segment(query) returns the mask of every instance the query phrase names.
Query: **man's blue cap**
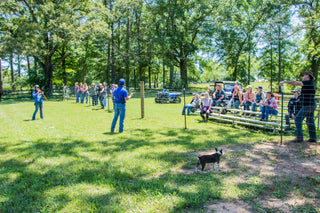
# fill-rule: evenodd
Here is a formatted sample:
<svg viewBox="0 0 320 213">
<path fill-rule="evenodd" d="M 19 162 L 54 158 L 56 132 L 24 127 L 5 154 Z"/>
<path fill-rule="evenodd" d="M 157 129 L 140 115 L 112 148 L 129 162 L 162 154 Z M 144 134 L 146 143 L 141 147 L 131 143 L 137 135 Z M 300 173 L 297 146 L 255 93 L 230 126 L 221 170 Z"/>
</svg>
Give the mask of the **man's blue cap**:
<svg viewBox="0 0 320 213">
<path fill-rule="evenodd" d="M 122 77 L 119 81 L 120 86 L 121 85 L 124 85 L 125 83 L 125 81 Z"/>
<path fill-rule="evenodd" d="M 39 85 L 35 85 L 35 88 L 39 88 Z"/>
</svg>

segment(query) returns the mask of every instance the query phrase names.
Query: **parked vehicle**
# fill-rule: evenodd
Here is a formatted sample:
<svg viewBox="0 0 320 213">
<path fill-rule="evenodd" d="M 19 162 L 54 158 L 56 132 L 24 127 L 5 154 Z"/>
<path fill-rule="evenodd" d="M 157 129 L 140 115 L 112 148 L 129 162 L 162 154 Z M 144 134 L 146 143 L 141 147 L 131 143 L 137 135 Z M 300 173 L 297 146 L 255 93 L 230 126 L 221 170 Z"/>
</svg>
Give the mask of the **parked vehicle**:
<svg viewBox="0 0 320 213">
<path fill-rule="evenodd" d="M 162 92 L 158 92 L 155 98 L 155 102 L 158 103 L 165 104 L 169 102 L 170 103 L 181 103 L 181 97 L 182 93 L 180 92 L 168 92 L 165 88 Z"/>
<path fill-rule="evenodd" d="M 209 86 L 214 88 L 210 88 L 209 91 L 210 96 L 212 96 L 212 95 L 214 92 L 217 84 L 220 84 L 225 92 L 226 96 L 225 98 L 226 100 L 230 100 L 232 97 L 232 96 L 231 92 L 236 82 L 237 81 L 217 81 L 212 85 Z M 241 86 L 241 83 L 238 84 Z"/>
</svg>

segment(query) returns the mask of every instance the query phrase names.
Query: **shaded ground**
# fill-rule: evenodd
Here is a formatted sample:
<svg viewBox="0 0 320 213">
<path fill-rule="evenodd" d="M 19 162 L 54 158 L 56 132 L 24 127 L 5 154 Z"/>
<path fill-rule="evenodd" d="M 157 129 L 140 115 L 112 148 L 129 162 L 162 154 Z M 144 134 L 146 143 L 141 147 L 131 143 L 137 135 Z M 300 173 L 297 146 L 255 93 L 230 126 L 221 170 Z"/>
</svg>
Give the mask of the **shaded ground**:
<svg viewBox="0 0 320 213">
<path fill-rule="evenodd" d="M 258 178 L 263 184 L 263 192 L 256 198 L 241 197 L 237 199 L 229 199 L 227 194 L 226 199 L 216 200 L 208 202 L 204 207 L 209 212 L 320 212 L 320 191 L 319 187 L 320 183 L 320 146 L 305 143 L 299 144 L 294 144 L 286 142 L 282 145 L 277 142 L 268 142 L 249 146 L 244 145 L 229 147 L 222 147 L 224 152 L 220 164 L 222 172 L 215 172 L 219 176 L 226 176 L 225 180 L 226 188 L 230 185 L 231 189 L 234 185 L 238 186 L 251 184 L 252 178 Z M 184 169 L 179 172 L 187 174 L 194 174 L 194 168 L 190 169 Z M 207 152 L 193 153 L 196 155 L 210 154 L 216 152 L 214 150 Z M 207 165 L 205 169 L 208 173 L 212 173 L 212 165 Z M 229 180 L 229 173 L 235 173 L 235 177 Z M 197 174 L 201 176 L 207 174 Z M 251 189 L 255 190 L 254 185 Z"/>
</svg>

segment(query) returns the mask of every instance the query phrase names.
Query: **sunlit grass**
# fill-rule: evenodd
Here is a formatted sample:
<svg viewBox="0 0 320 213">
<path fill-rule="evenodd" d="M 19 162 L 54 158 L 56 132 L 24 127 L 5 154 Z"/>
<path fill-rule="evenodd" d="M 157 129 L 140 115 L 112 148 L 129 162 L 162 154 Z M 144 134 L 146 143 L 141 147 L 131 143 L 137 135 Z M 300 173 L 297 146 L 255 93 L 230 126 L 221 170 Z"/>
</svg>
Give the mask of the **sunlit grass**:
<svg viewBox="0 0 320 213">
<path fill-rule="evenodd" d="M 261 194 L 265 186 L 258 177 L 248 178 L 246 182 L 241 184 L 233 180 L 237 174 L 230 172 L 212 173 L 204 175 L 186 174 L 177 172 L 183 168 L 194 169 L 199 151 L 210 151 L 217 147 L 225 147 L 244 144 L 248 145 L 267 140 L 276 140 L 280 137 L 269 133 L 251 132 L 246 129 L 235 129 L 230 126 L 212 122 L 202 123 L 199 115 L 187 116 L 187 129 L 184 129 L 184 118 L 181 114 L 183 104 L 154 104 L 154 98 L 145 98 L 145 119 L 140 119 L 140 99 L 133 99 L 128 102 L 124 134 L 110 134 L 110 127 L 114 113 L 94 107 L 68 102 L 60 102 L 50 101 L 44 103 L 44 113 L 45 119 L 41 120 L 38 115 L 37 120 L 31 122 L 31 118 L 34 108 L 33 102 L 5 102 L 0 104 L 0 183 L 0 212 L 60 212 L 162 212 L 183 211 L 184 207 L 199 209 L 208 201 L 215 199 L 250 199 Z M 188 95 L 188 102 L 192 99 Z M 237 153 L 232 156 L 236 157 Z"/>
</svg>

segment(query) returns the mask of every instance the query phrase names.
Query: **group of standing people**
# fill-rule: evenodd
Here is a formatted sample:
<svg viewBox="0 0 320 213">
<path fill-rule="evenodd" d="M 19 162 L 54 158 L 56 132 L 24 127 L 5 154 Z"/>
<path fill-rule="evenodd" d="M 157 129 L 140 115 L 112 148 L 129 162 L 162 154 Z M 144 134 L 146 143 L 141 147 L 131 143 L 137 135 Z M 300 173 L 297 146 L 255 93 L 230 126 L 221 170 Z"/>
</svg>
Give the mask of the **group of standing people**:
<svg viewBox="0 0 320 213">
<path fill-rule="evenodd" d="M 88 96 L 90 96 L 92 100 L 92 106 L 94 106 L 98 105 L 98 99 L 99 101 L 102 109 L 104 109 L 107 105 L 107 90 L 108 88 L 105 82 L 102 83 L 102 84 L 98 82 L 96 86 L 95 83 L 92 83 L 90 88 L 89 89 L 86 83 L 82 84 L 81 82 L 79 85 L 77 81 L 75 84 L 74 91 L 76 98 L 76 102 L 79 103 L 84 103 L 84 99 L 86 100 L 86 104 L 88 104 Z"/>
</svg>

